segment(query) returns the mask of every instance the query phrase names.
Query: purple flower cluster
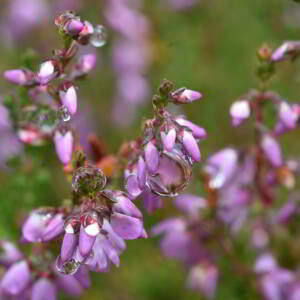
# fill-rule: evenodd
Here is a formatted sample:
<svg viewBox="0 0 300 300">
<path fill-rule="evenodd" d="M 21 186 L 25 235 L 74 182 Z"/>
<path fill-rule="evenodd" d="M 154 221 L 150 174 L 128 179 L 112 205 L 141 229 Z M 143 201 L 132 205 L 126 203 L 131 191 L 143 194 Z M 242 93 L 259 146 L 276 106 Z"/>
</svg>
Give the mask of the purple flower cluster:
<svg viewBox="0 0 300 300">
<path fill-rule="evenodd" d="M 211 252 L 207 245 L 214 237 L 213 231 L 216 225 L 211 221 L 205 220 L 203 213 L 208 206 L 206 199 L 189 194 L 184 194 L 175 198 L 174 205 L 187 215 L 183 217 L 174 218 L 163 221 L 152 228 L 152 235 L 164 235 L 161 242 L 161 249 L 165 255 L 182 261 L 188 269 L 189 272 L 187 284 L 190 288 L 197 290 L 204 294 L 208 298 L 212 298 L 215 296 L 219 273 L 215 261 L 216 257 Z"/>
<path fill-rule="evenodd" d="M 144 124 L 144 130 L 142 138 L 129 144 L 129 162 L 125 172 L 125 185 L 129 194 L 133 199 L 142 194 L 144 199 L 144 205 L 149 212 L 161 207 L 162 203 L 159 196 L 166 197 L 171 197 L 176 195 L 187 185 L 191 178 L 192 172 L 191 166 L 196 162 L 199 162 L 201 157 L 198 142 L 207 136 L 206 131 L 204 129 L 182 117 L 173 117 L 164 107 L 160 107 L 159 101 L 163 99 L 154 96 L 153 104 L 158 105 L 156 116 L 152 119 L 146 120 Z M 168 91 L 166 96 L 169 102 L 173 102 L 177 104 L 184 104 L 194 102 L 203 96 L 198 92 L 182 88 L 176 91 Z M 162 86 L 168 83 L 166 81 Z"/>
<path fill-rule="evenodd" d="M 98 272 L 105 272 L 109 270 L 111 263 L 119 266 L 120 262 L 119 257 L 126 246 L 124 240 L 129 240 L 148 237 L 145 230 L 144 231 L 142 214 L 125 193 L 121 191 L 104 189 L 106 182 L 105 176 L 101 170 L 91 166 L 84 166 L 75 170 L 73 174 L 72 184 L 73 190 L 77 198 L 77 203 L 68 209 L 43 208 L 33 211 L 24 224 L 22 229 L 24 242 L 47 242 L 57 238 L 63 234 L 64 236 L 61 248 L 60 256 L 57 258 L 56 265 L 59 272 L 69 275 L 75 274 L 81 266 L 85 266 L 90 270 Z"/>
<path fill-rule="evenodd" d="M 81 78 L 87 74 L 95 67 L 96 59 L 95 54 L 86 54 L 81 56 L 75 64 L 74 63 L 67 74 L 65 69 L 71 59 L 76 55 L 79 45 L 85 45 L 89 43 L 96 47 L 105 45 L 106 35 L 104 27 L 98 24 L 95 28 L 88 22 L 79 20 L 81 19 L 72 12 L 68 11 L 55 18 L 55 21 L 60 33 L 64 36 L 65 48 L 54 51 L 55 55 L 50 59 L 40 64 L 39 71 L 36 73 L 28 69 L 18 69 L 5 71 L 4 74 L 5 79 L 14 84 L 27 87 L 30 98 L 30 103 L 22 108 L 22 112 L 18 132 L 19 139 L 24 143 L 35 145 L 41 145 L 48 139 L 53 138 L 57 154 L 61 162 L 65 165 L 69 163 L 72 157 L 73 147 L 74 141 L 73 134 L 67 123 L 77 111 L 77 88 L 75 84 L 75 80 Z"/>
<path fill-rule="evenodd" d="M 0 243 L 1 254 L 0 255 L 0 265 L 4 266 L 6 270 L 0 282 L 0 299 L 7 300 L 27 300 L 25 299 L 38 300 L 42 299 L 47 300 L 56 300 L 59 289 L 70 296 L 81 296 L 83 289 L 90 287 L 90 280 L 88 276 L 88 270 L 82 265 L 75 276 L 65 275 L 61 275 L 55 268 L 49 252 L 41 254 L 37 253 L 29 257 L 25 257 L 11 242 L 1 240 Z"/>
<path fill-rule="evenodd" d="M 217 263 L 220 256 L 226 259 L 230 258 L 234 267 L 250 281 L 254 278 L 259 291 L 265 300 L 300 299 L 300 285 L 296 270 L 291 270 L 279 267 L 273 255 L 274 240 L 280 238 L 281 230 L 288 230 L 288 227 L 299 214 L 299 192 L 291 193 L 287 201 L 278 206 L 278 192 L 284 190 L 290 191 L 296 188 L 296 179 L 299 174 L 299 161 L 295 159 L 285 159 L 278 140 L 282 134 L 297 129 L 300 123 L 300 104 L 289 102 L 273 91 L 268 91 L 265 87 L 261 90 L 252 90 L 233 103 L 229 109 L 233 127 L 241 126 L 247 119 L 254 118 L 255 126 L 255 139 L 252 145 L 241 150 L 237 150 L 231 147 L 225 148 L 208 157 L 202 168 L 202 175 L 203 187 L 207 195 L 206 199 L 190 194 L 178 196 L 174 202 L 175 206 L 185 213 L 185 217 L 172 218 L 158 224 L 152 230 L 153 235 L 164 235 L 161 242 L 161 248 L 164 255 L 181 260 L 188 269 L 188 287 L 198 290 L 208 298 L 214 298 L 219 277 L 221 270 Z M 272 53 L 266 47 L 259 51 L 262 66 L 259 70 L 258 74 L 264 85 L 274 72 L 273 65 L 279 61 L 298 55 L 298 42 L 287 42 Z M 239 253 L 234 252 L 234 243 L 241 235 L 249 234 L 249 246 L 257 258 L 254 267 L 238 259 Z M 276 120 L 266 126 L 264 108 L 270 105 L 276 113 Z M 171 133 L 167 132 L 165 148 L 173 138 Z M 139 167 L 137 167 L 137 179 L 139 179 Z M 186 148 L 189 154 L 193 157 L 191 152 Z"/>
</svg>

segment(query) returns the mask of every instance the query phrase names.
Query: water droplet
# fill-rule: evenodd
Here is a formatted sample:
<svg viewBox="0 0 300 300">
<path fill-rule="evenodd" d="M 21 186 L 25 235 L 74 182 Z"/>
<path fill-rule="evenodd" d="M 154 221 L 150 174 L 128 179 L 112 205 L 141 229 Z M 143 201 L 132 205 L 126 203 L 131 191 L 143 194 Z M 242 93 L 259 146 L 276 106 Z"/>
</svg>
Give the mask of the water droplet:
<svg viewBox="0 0 300 300">
<path fill-rule="evenodd" d="M 80 225 L 81 225 L 79 217 L 75 216 L 70 216 L 65 220 L 64 225 L 64 229 L 66 233 L 75 234 L 80 231 Z"/>
<path fill-rule="evenodd" d="M 58 256 L 56 260 L 56 267 L 59 272 L 66 275 L 74 275 L 77 271 L 80 266 L 80 263 L 74 260 L 73 258 L 69 260 L 68 261 L 63 263 L 61 260 L 60 256 Z"/>
<path fill-rule="evenodd" d="M 94 29 L 94 32 L 91 37 L 90 42 L 94 47 L 101 47 L 105 45 L 106 44 L 107 36 L 107 31 L 105 27 L 101 25 L 96 25 Z"/>
<path fill-rule="evenodd" d="M 183 157 L 173 152 L 167 152 L 165 151 L 160 153 L 159 165 L 156 175 L 147 177 L 147 184 L 151 191 L 155 194 L 160 196 L 173 197 L 177 195 L 182 190 L 186 187 L 190 180 L 192 175 L 192 170 L 191 166 L 187 160 Z"/>
<path fill-rule="evenodd" d="M 68 110 L 65 106 L 61 106 L 58 111 L 58 115 L 59 119 L 65 122 L 68 122 L 71 118 L 71 116 Z"/>
<path fill-rule="evenodd" d="M 86 233 L 91 236 L 97 236 L 100 232 L 101 226 L 102 228 L 103 221 L 99 214 L 96 211 L 92 210 L 88 210 L 82 217 L 81 215 L 82 220 L 82 224 L 84 228 Z"/>
<path fill-rule="evenodd" d="M 73 174 L 72 181 L 72 187 L 74 191 L 75 192 L 79 194 L 87 194 L 99 191 L 105 187 L 106 183 L 106 178 L 102 170 L 98 168 L 91 166 L 85 166 L 83 167 L 77 168 Z"/>
</svg>

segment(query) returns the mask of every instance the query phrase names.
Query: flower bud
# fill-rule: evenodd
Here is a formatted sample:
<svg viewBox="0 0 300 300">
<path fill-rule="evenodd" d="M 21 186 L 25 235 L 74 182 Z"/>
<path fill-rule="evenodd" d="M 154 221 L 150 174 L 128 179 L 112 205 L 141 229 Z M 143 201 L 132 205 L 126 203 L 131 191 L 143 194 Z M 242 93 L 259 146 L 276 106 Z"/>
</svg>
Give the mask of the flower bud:
<svg viewBox="0 0 300 300">
<path fill-rule="evenodd" d="M 57 299 L 56 296 L 57 293 L 56 286 L 52 281 L 46 278 L 41 278 L 35 282 L 32 288 L 32 300 L 41 300 L 45 299 L 46 300 L 55 300 Z"/>
<path fill-rule="evenodd" d="M 71 115 L 73 115 L 76 113 L 77 107 L 77 96 L 75 88 L 73 85 L 72 85 L 67 88 L 59 92 L 61 102 L 68 110 Z"/>
<path fill-rule="evenodd" d="M 140 189 L 143 190 L 145 186 L 146 182 L 146 165 L 144 160 L 142 156 L 139 156 L 139 158 L 137 166 L 137 178 Z"/>
<path fill-rule="evenodd" d="M 288 41 L 286 42 L 285 42 L 278 48 L 274 51 L 271 57 L 271 60 L 274 62 L 278 62 L 287 59 L 287 58 L 295 56 L 299 53 L 300 49 L 300 42 L 296 41 Z"/>
<path fill-rule="evenodd" d="M 9 266 L 14 263 L 20 260 L 23 256 L 21 252 L 14 246 L 14 244 L 7 241 L 0 240 L 0 264 L 1 264 L 8 267 Z"/>
<path fill-rule="evenodd" d="M 173 128 L 166 134 L 163 133 L 165 132 L 161 132 L 161 137 L 164 147 L 164 149 L 170 152 L 171 152 L 174 146 L 176 139 L 176 132 L 175 128 Z"/>
<path fill-rule="evenodd" d="M 78 243 L 78 236 L 79 235 L 66 233 L 64 236 L 64 237 L 61 248 L 61 257 L 60 255 L 61 260 L 63 263 L 67 261 L 72 258 L 72 256 Z"/>
<path fill-rule="evenodd" d="M 245 119 L 249 118 L 249 117 L 251 113 L 249 102 L 246 100 L 239 100 L 241 101 L 237 101 L 232 104 L 230 110 L 230 114 L 233 119 L 233 125 L 240 125 L 243 121 Z"/>
<path fill-rule="evenodd" d="M 29 284 L 31 279 L 30 272 L 28 264 L 25 260 L 23 260 L 17 263 L 16 263 L 10 267 L 4 275 L 1 282 L 0 286 L 3 291 L 11 295 L 16 295 L 21 293 Z"/>
<path fill-rule="evenodd" d="M 191 90 L 184 88 L 180 88 L 172 93 L 171 96 L 173 102 L 177 104 L 185 104 L 193 102 L 202 98 L 202 94 L 201 93 L 197 91 Z"/>
<path fill-rule="evenodd" d="M 87 21 L 84 22 L 84 26 L 83 28 L 80 32 L 78 37 L 77 42 L 82 45 L 87 45 L 89 42 L 91 37 L 94 32 L 94 28 L 93 28 L 92 24 Z"/>
<path fill-rule="evenodd" d="M 183 145 L 185 149 L 192 158 L 196 161 L 200 161 L 201 156 L 198 144 L 193 136 L 190 132 L 184 130 L 183 133 L 182 142 L 183 140 Z"/>
<path fill-rule="evenodd" d="M 79 59 L 79 60 L 76 66 L 76 70 L 81 73 L 85 74 L 90 72 L 94 67 L 95 69 L 96 63 L 96 55 L 94 54 L 85 54 L 87 55 L 82 55 Z"/>
<path fill-rule="evenodd" d="M 155 174 L 157 170 L 158 166 L 159 156 L 157 148 L 154 145 L 151 141 L 148 143 L 145 148 L 145 156 L 146 164 L 148 169 L 151 174 Z"/>
<path fill-rule="evenodd" d="M 55 78 L 58 74 L 57 65 L 56 61 L 52 60 L 50 60 L 45 62 L 40 65 L 40 69 L 37 76 L 38 80 L 38 81 L 41 85 L 45 85 L 47 84 Z"/>
<path fill-rule="evenodd" d="M 72 157 L 73 139 L 73 137 L 71 131 L 68 131 L 64 134 L 59 131 L 56 131 L 54 137 L 54 141 L 57 155 L 61 162 L 65 165 L 69 163 Z"/>
<path fill-rule="evenodd" d="M 94 235 L 91 235 L 86 232 L 86 228 L 81 227 L 79 237 L 79 246 L 80 254 L 85 257 L 90 253 L 95 242 L 97 234 L 101 231 L 100 230 L 96 230 L 96 232 L 93 231 L 95 230 L 89 230 L 90 233 L 94 233 L 92 234 Z M 93 223 L 93 224 L 88 226 L 88 227 L 90 226 L 94 227 L 95 226 L 93 225 L 98 223 Z M 95 236 L 94 232 L 95 233 L 97 233 Z"/>
<path fill-rule="evenodd" d="M 285 103 L 284 101 L 279 104 L 279 116 L 280 120 L 288 129 L 292 129 L 296 127 L 296 125 L 298 118 L 298 113 L 294 110 L 292 106 L 290 106 L 286 101 Z"/>
<path fill-rule="evenodd" d="M 67 22 L 67 23 L 64 28 L 65 28 L 65 32 L 71 36 L 74 37 L 78 36 L 83 29 L 84 28 L 84 24 L 80 20 L 74 19 L 72 19 Z"/>
<path fill-rule="evenodd" d="M 175 120 L 179 125 L 185 127 L 189 128 L 192 132 L 193 136 L 197 139 L 203 139 L 207 137 L 207 133 L 204 128 L 201 127 L 193 123 L 186 119 L 181 117 L 177 117 Z"/>
<path fill-rule="evenodd" d="M 261 146 L 268 160 L 274 167 L 278 167 L 282 165 L 282 160 L 280 146 L 274 138 L 269 135 L 265 135 L 262 140 Z"/>
<path fill-rule="evenodd" d="M 27 77 L 25 71 L 20 69 L 15 69 L 17 70 L 8 70 L 4 72 L 4 78 L 8 81 L 15 84 L 21 85 L 25 85 L 27 82 Z"/>
</svg>

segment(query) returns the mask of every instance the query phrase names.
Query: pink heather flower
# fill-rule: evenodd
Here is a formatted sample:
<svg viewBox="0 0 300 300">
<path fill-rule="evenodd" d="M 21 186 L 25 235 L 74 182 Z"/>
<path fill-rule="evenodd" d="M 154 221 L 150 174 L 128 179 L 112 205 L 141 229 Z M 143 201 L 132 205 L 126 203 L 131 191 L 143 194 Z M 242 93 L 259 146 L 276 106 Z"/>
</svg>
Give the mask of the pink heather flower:
<svg viewBox="0 0 300 300">
<path fill-rule="evenodd" d="M 268 253 L 263 253 L 265 254 L 260 255 L 256 261 L 254 268 L 254 269 L 256 273 L 262 273 L 271 272 L 277 269 L 277 264 L 276 260 L 272 254 Z"/>
<path fill-rule="evenodd" d="M 183 194 L 179 196 L 178 196 L 174 199 L 174 203 L 177 208 L 191 216 L 198 216 L 199 212 L 199 210 L 207 207 L 207 201 L 203 198 L 195 195 L 189 194 Z"/>
<path fill-rule="evenodd" d="M 37 210 L 33 211 L 25 222 L 22 228 L 22 232 L 24 240 L 30 242 L 36 242 L 47 241 L 51 240 L 55 238 L 64 232 L 64 215 L 60 213 L 55 214 L 49 210 Z"/>
<path fill-rule="evenodd" d="M 202 260 L 201 262 L 191 268 L 187 280 L 187 286 L 191 289 L 197 290 L 204 295 L 209 299 L 213 299 L 215 297 L 217 285 L 219 274 L 218 270 L 216 266 L 210 262 L 205 260 Z"/>
<path fill-rule="evenodd" d="M 57 72 L 55 66 L 55 61 L 51 60 L 45 62 L 40 65 L 40 69 L 37 76 L 38 80 L 41 85 L 45 85 L 47 84 L 57 76 Z"/>
<path fill-rule="evenodd" d="M 81 20 L 71 19 L 66 25 L 66 32 L 72 36 L 76 36 L 79 35 L 82 30 L 83 30 L 84 26 L 83 22 L 79 21 Z"/>
<path fill-rule="evenodd" d="M 95 54 L 86 54 L 81 56 L 80 56 L 79 60 L 76 66 L 76 69 L 80 72 L 84 73 L 85 74 L 89 73 L 92 69 L 94 69 L 96 65 L 96 61 L 97 59 Z"/>
<path fill-rule="evenodd" d="M 203 170 L 208 173 L 211 177 L 209 184 L 211 188 L 220 188 L 224 186 L 233 176 L 237 169 L 238 157 L 238 153 L 234 149 L 230 148 L 226 148 L 219 151 L 214 154 L 208 158 L 207 162 Z"/>
<path fill-rule="evenodd" d="M 146 165 L 144 160 L 142 156 L 139 156 L 139 158 L 137 168 L 137 180 L 140 188 L 142 191 L 145 187 L 146 183 Z"/>
<path fill-rule="evenodd" d="M 27 77 L 25 71 L 20 69 L 17 69 L 13 70 L 8 70 L 4 72 L 4 78 L 10 82 L 16 84 L 21 85 L 25 85 L 27 81 Z"/>
<path fill-rule="evenodd" d="M 185 149 L 192 158 L 196 161 L 200 161 L 201 156 L 199 148 L 197 143 L 195 139 L 191 133 L 187 131 L 184 130 L 183 133 L 182 142 L 183 140 L 183 145 Z"/>
<path fill-rule="evenodd" d="M 184 88 L 180 88 L 172 93 L 171 96 L 171 97 L 174 102 L 174 103 L 181 104 L 185 104 L 193 102 L 202 98 L 202 94 L 199 92 L 192 90 L 191 90 Z"/>
<path fill-rule="evenodd" d="M 278 48 L 274 51 L 271 57 L 271 60 L 274 62 L 278 62 L 286 59 L 290 56 L 288 55 L 292 56 L 298 53 L 300 49 L 300 43 L 297 41 L 286 41 Z"/>
<path fill-rule="evenodd" d="M 112 207 L 106 209 L 103 205 L 90 207 L 80 210 L 76 210 L 65 220 L 65 234 L 61 249 L 61 253 L 57 260 L 57 267 L 60 272 L 65 272 L 65 265 L 71 263 L 80 263 L 86 265 L 90 270 L 102 272 L 107 271 L 110 265 L 110 261 L 114 264 L 118 266 L 120 262 L 119 256 L 125 248 L 125 244 L 124 239 L 136 239 L 141 237 L 145 237 L 145 231 L 143 225 L 142 215 L 138 208 L 131 201 L 126 194 L 120 191 L 104 190 L 101 193 L 102 197 L 111 201 Z M 89 255 L 92 251 L 93 255 Z"/>
<path fill-rule="evenodd" d="M 193 233 L 188 230 L 188 224 L 186 220 L 182 218 L 171 218 L 173 219 L 168 219 L 157 224 L 152 228 L 151 232 L 154 236 L 164 234 L 160 244 L 162 252 L 165 256 L 177 259 L 188 265 L 192 265 L 200 260 L 203 256 L 203 248 L 199 241 Z"/>
<path fill-rule="evenodd" d="M 158 196 L 154 194 L 147 188 L 146 188 L 142 194 L 144 207 L 147 211 L 148 213 L 152 213 L 157 209 L 162 207 L 163 206 L 163 202 L 161 198 Z"/>
<path fill-rule="evenodd" d="M 203 139 L 207 137 L 207 133 L 205 129 L 197 125 L 186 119 L 182 117 L 176 117 L 175 120 L 178 124 L 184 127 L 185 127 L 189 128 L 192 132 L 193 136 L 197 139 Z"/>
<path fill-rule="evenodd" d="M 282 101 L 284 102 L 280 102 L 279 107 L 279 118 L 282 123 L 289 129 L 292 129 L 296 127 L 297 122 L 298 118 L 298 114 L 293 108 L 293 107 L 286 102 Z"/>
<path fill-rule="evenodd" d="M 274 167 L 278 167 L 282 165 L 282 158 L 281 153 L 280 146 L 276 140 L 271 136 L 269 135 L 265 135 L 262 140 L 261 145 L 262 148 L 268 160 Z"/>
<path fill-rule="evenodd" d="M 219 219 L 229 226 L 233 233 L 235 233 L 239 231 L 246 220 L 248 216 L 249 206 L 251 199 L 251 195 L 249 191 L 242 186 L 236 183 L 230 185 L 225 187 L 220 190 L 220 197 L 218 201 L 218 209 L 217 214 Z"/>
<path fill-rule="evenodd" d="M 25 260 L 16 263 L 11 266 L 4 275 L 0 284 L 1 289 L 5 292 L 11 295 L 15 295 L 19 294 L 25 290 L 28 285 L 29 285 L 31 280 L 31 276 L 28 264 Z"/>
<path fill-rule="evenodd" d="M 269 272 L 264 275 L 262 275 L 260 282 L 261 290 L 265 300 L 275 300 L 279 299 L 280 300 L 285 299 L 280 296 L 283 295 L 286 290 L 286 288 L 288 285 L 293 283 L 295 279 L 295 275 L 291 272 L 285 269 L 283 269 L 279 268 L 271 272 Z"/>
<path fill-rule="evenodd" d="M 164 149 L 170 152 L 171 152 L 174 146 L 176 139 L 176 130 L 177 129 L 173 128 L 171 130 L 170 129 L 166 135 L 162 130 L 161 134 L 161 138 L 163 142 L 164 146 Z"/>
<path fill-rule="evenodd" d="M 158 168 L 159 156 L 158 150 L 157 149 L 151 141 L 146 145 L 145 150 L 145 156 L 146 164 L 148 169 L 151 174 L 155 174 Z"/>
<path fill-rule="evenodd" d="M 89 21 L 84 21 L 84 25 L 83 29 L 79 33 L 77 41 L 79 44 L 86 45 L 89 43 L 91 37 L 94 32 L 94 28 L 91 23 L 87 22 Z"/>
<path fill-rule="evenodd" d="M 22 259 L 23 257 L 22 253 L 17 249 L 13 243 L 4 240 L 0 240 L 0 264 L 5 266 L 8 267 L 14 263 Z M 1 300 L 1 296 L 0 298 Z"/>
<path fill-rule="evenodd" d="M 46 278 L 39 278 L 34 284 L 32 288 L 32 300 L 43 300 L 41 299 L 48 300 L 56 300 L 57 298 L 56 296 L 57 292 L 57 288 L 54 282 Z"/>
<path fill-rule="evenodd" d="M 70 87 L 65 90 L 67 91 L 60 91 L 60 98 L 62 103 L 68 110 L 71 115 L 73 115 L 76 113 L 77 107 L 77 96 L 76 91 L 74 86 L 70 86 Z"/>
<path fill-rule="evenodd" d="M 69 163 L 72 157 L 73 139 L 73 137 L 71 131 L 69 131 L 64 134 L 59 131 L 56 131 L 54 137 L 54 141 L 57 155 L 61 162 L 65 165 Z"/>
<path fill-rule="evenodd" d="M 236 125 L 237 126 L 241 124 L 245 119 L 249 118 L 249 117 L 251 113 L 249 102 L 246 100 L 239 100 L 241 101 L 237 101 L 232 104 L 230 110 L 230 114 L 233 119 L 232 121 L 234 126 Z"/>
</svg>

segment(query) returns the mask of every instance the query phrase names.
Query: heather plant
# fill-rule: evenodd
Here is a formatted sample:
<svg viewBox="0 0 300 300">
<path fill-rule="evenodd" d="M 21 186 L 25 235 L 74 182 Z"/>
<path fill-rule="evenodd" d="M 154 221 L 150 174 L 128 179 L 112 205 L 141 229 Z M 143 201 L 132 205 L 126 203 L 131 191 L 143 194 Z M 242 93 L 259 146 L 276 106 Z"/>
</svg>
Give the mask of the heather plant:
<svg viewBox="0 0 300 300">
<path fill-rule="evenodd" d="M 0 239 L 0 299 L 58 299 L 61 292 L 74 297 L 80 297 L 84 290 L 91 287 L 90 272 L 104 273 L 121 264 L 120 256 L 126 249 L 126 240 L 143 239 L 162 234 L 160 245 L 164 255 L 179 260 L 187 270 L 187 287 L 198 291 L 202 297 L 213 299 L 217 297 L 222 284 L 227 284 L 226 277 L 245 282 L 250 299 L 282 300 L 300 300 L 300 284 L 297 266 L 299 260 L 297 238 L 300 194 L 297 190 L 297 177 L 300 171 L 300 162 L 298 158 L 284 156 L 280 144 L 281 137 L 299 128 L 300 104 L 289 100 L 269 88 L 277 71 L 286 61 L 295 61 L 300 52 L 299 41 L 287 41 L 273 51 L 266 45 L 258 49 L 256 75 L 259 87 L 250 90 L 235 100 L 229 109 L 233 130 L 238 130 L 247 122 L 252 139 L 241 148 L 228 145 L 202 159 L 199 144 L 208 137 L 206 130 L 174 111 L 179 107 L 202 99 L 202 93 L 186 88 L 175 88 L 171 81 L 163 79 L 152 99 L 153 117 L 141 121 L 141 135 L 134 140 L 126 141 L 113 154 L 106 151 L 104 141 L 91 134 L 88 139 L 94 156 L 88 153 L 80 142 L 78 133 L 72 128 L 71 121 L 76 120 L 78 107 L 78 86 L 81 80 L 86 80 L 96 64 L 95 54 L 77 56 L 79 48 L 88 45 L 102 47 L 106 44 L 107 30 L 101 25 L 93 26 L 90 22 L 84 21 L 72 11 L 66 11 L 54 20 L 64 47 L 53 51 L 52 57 L 37 65 L 34 55 L 27 56 L 23 68 L 4 71 L 4 78 L 18 87 L 6 97 L 0 107 L 0 128 L 5 137 L 5 151 L 1 149 L 1 166 L 12 167 L 4 163 L 8 158 L 19 154 L 18 167 L 26 169 L 40 168 L 33 155 L 51 156 L 44 150 L 43 145 L 53 143 L 69 192 L 57 203 L 43 203 L 43 199 L 38 200 L 39 205 L 21 217 L 19 224 L 6 226 L 21 226 L 19 242 Z M 163 207 L 164 203 L 172 201 L 182 215 L 161 221 L 151 229 L 144 225 L 144 217 Z M 119 8 L 117 1 L 112 3 L 111 12 Z M 192 172 L 201 160 L 200 172 Z M 130 42 L 139 43 L 140 35 L 136 40 L 131 38 Z M 27 147 L 35 148 L 34 152 L 28 152 Z M 138 209 L 140 201 L 145 209 Z M 142 76 L 139 72 L 133 76 Z"/>
<path fill-rule="evenodd" d="M 143 192 L 146 209 L 151 211 L 162 204 L 160 197 L 177 195 L 188 183 L 191 178 L 193 164 L 200 160 L 200 152 L 197 141 L 207 136 L 204 129 L 181 117 L 174 117 L 167 110 L 168 103 L 183 104 L 190 103 L 203 97 L 199 92 L 183 88 L 174 91 L 172 82 L 164 80 L 153 98 L 154 118 L 143 121 L 143 128 L 141 137 L 121 145 L 119 154 L 106 156 L 95 162 L 87 158 L 69 123 L 72 118 L 76 118 L 77 104 L 77 81 L 84 78 L 95 65 L 95 57 L 89 54 L 79 57 L 76 62 L 72 63 L 80 46 L 90 44 L 96 47 L 104 46 L 106 38 L 106 29 L 101 25 L 94 26 L 87 21 L 82 21 L 73 11 L 66 11 L 54 20 L 62 39 L 64 48 L 55 50 L 51 58 L 41 63 L 37 71 L 28 64 L 27 68 L 9 70 L 4 72 L 5 79 L 12 83 L 20 86 L 19 97 L 7 96 L 1 108 L 7 124 L 13 126 L 18 137 L 22 143 L 37 147 L 52 141 L 72 190 L 68 200 L 63 200 L 59 206 L 42 206 L 30 211 L 22 226 L 21 246 L 32 244 L 29 250 L 24 253 L 9 241 L 1 240 L 1 264 L 5 268 L 1 281 L 1 297 L 13 299 L 55 299 L 59 289 L 72 296 L 79 296 L 84 288 L 89 287 L 88 271 L 107 272 L 113 264 L 119 267 L 121 254 L 126 248 L 125 240 L 130 240 L 147 237 L 142 214 L 132 201 Z M 99 154 L 101 151 L 101 142 L 94 137 L 89 140 Z M 9 122 L 6 106 L 13 118 Z M 128 193 L 124 192 L 123 178 Z"/>
</svg>

